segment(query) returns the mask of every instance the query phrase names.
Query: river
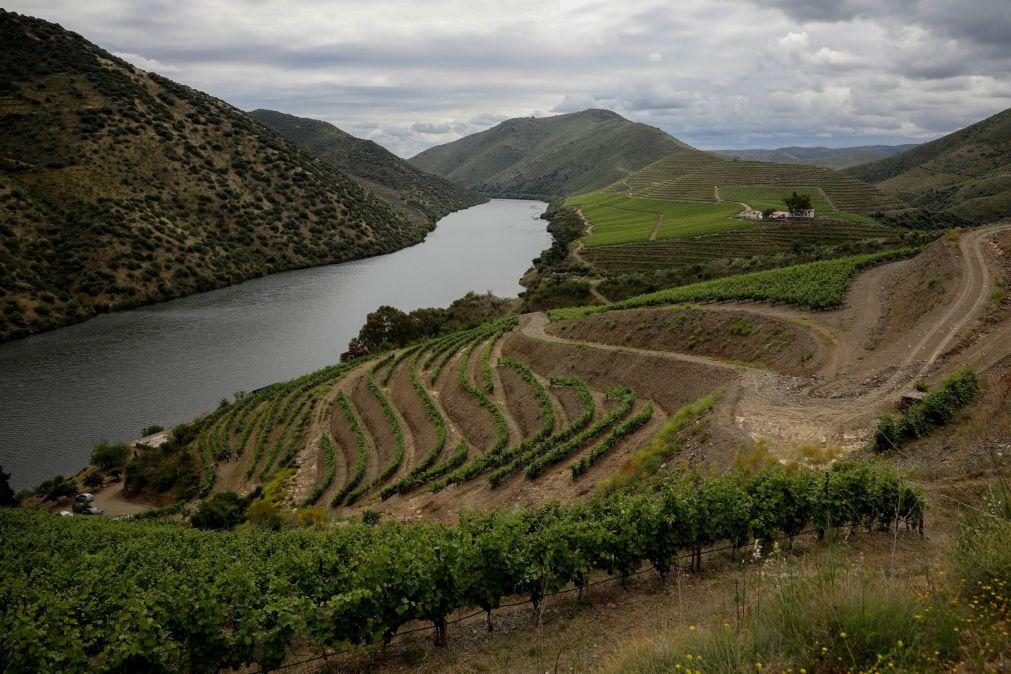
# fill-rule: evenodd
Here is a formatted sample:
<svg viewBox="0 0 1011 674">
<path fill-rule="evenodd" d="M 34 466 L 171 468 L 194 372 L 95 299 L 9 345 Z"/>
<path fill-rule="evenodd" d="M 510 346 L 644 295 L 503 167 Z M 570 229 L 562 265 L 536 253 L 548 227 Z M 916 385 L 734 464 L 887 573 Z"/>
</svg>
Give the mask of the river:
<svg viewBox="0 0 1011 674">
<path fill-rule="evenodd" d="M 137 439 L 142 428 L 150 424 L 175 425 L 214 408 L 222 397 L 288 379 L 336 362 L 371 310 L 386 303 L 406 311 L 425 306 L 445 306 L 470 290 L 510 297 L 522 290 L 518 280 L 538 254 L 551 244 L 545 221 L 538 219 L 546 204 L 537 201 L 496 200 L 446 216 L 421 244 L 387 255 L 346 263 L 280 273 L 165 303 L 100 316 L 86 322 L 0 345 L 0 464 L 17 490 L 58 474 L 71 475 L 87 464 L 93 445 L 102 440 L 116 442 Z"/>
</svg>

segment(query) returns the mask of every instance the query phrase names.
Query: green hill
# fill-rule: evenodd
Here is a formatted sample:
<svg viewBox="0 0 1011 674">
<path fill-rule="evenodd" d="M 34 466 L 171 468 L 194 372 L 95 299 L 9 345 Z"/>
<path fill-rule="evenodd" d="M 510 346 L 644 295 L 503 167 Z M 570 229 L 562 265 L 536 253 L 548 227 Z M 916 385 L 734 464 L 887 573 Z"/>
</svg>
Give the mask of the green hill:
<svg viewBox="0 0 1011 674">
<path fill-rule="evenodd" d="M 580 112 L 543 118 L 518 118 L 505 121 L 488 130 L 425 151 L 409 160 L 414 165 L 487 195 L 510 196 L 554 197 L 590 191 L 606 186 L 667 155 L 691 148 L 657 128 L 632 122 L 611 111 L 593 109 Z"/>
<path fill-rule="evenodd" d="M 0 306 L 0 339 L 29 334 L 84 319 L 95 313 L 169 299 L 281 270 L 344 261 L 392 251 L 420 241 L 430 228 L 405 219 L 385 200 L 369 194 L 355 182 L 218 99 L 138 69 L 55 24 L 9 12 L 0 12 L 0 205 Z"/>
<path fill-rule="evenodd" d="M 975 221 L 990 221 L 1011 215 L 1011 108 L 963 129 L 890 158 L 848 169 L 847 173 L 877 185 L 883 190 L 897 195 L 912 204 L 929 210 L 948 211 Z"/>
<path fill-rule="evenodd" d="M 411 219 L 423 222 L 438 219 L 454 211 L 482 203 L 488 199 L 436 175 L 420 170 L 371 140 L 359 139 L 326 122 L 261 109 L 248 113 L 255 119 L 319 158 L 329 165 L 353 177 L 366 189 L 384 197 Z"/>
<path fill-rule="evenodd" d="M 606 191 L 636 197 L 685 201 L 734 200 L 731 195 L 741 190 L 760 195 L 769 190 L 796 189 L 800 191 L 819 191 L 834 213 L 865 215 L 908 208 L 902 201 L 846 174 L 822 167 L 729 159 L 705 151 L 683 151 L 664 158 L 609 186 Z"/>
<path fill-rule="evenodd" d="M 901 152 L 914 148 L 916 144 L 859 146 L 840 148 L 814 147 L 801 147 L 795 146 L 771 149 L 718 150 L 714 153 L 726 157 L 769 162 L 818 166 L 839 170 L 893 156 Z"/>
</svg>

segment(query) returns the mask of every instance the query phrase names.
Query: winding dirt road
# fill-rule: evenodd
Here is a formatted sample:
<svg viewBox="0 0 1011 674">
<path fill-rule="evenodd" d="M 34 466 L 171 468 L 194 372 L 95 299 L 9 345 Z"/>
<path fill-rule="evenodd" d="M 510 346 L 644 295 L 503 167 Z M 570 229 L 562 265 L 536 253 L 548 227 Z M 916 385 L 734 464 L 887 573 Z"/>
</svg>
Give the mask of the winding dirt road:
<svg viewBox="0 0 1011 674">
<path fill-rule="evenodd" d="M 709 305 L 707 311 L 743 311 L 795 322 L 814 332 L 830 354 L 816 377 L 790 377 L 763 370 L 687 354 L 576 341 L 545 333 L 547 316 L 536 313 L 522 322 L 520 330 L 530 338 L 582 347 L 640 354 L 735 371 L 740 375 L 722 403 L 737 430 L 755 439 L 766 438 L 783 447 L 807 444 L 838 446 L 850 451 L 866 443 L 878 416 L 895 405 L 901 393 L 911 389 L 914 381 L 940 373 L 943 357 L 991 306 L 994 281 L 988 258 L 988 241 L 997 233 L 1011 229 L 1009 222 L 963 232 L 958 244 L 959 275 L 953 298 L 938 315 L 931 314 L 907 328 L 898 342 L 882 346 L 878 361 L 886 360 L 890 367 L 877 369 L 865 359 L 866 340 L 883 315 L 882 297 L 911 261 L 877 267 L 862 274 L 849 290 L 846 309 L 831 313 L 844 315 L 844 322 L 825 320 L 828 315 L 756 304 Z M 1001 339 L 1007 330 L 998 329 L 987 342 L 986 352 L 989 362 L 1011 353 L 1011 340 Z M 676 365 L 672 365 L 671 377 L 677 377 Z"/>
</svg>

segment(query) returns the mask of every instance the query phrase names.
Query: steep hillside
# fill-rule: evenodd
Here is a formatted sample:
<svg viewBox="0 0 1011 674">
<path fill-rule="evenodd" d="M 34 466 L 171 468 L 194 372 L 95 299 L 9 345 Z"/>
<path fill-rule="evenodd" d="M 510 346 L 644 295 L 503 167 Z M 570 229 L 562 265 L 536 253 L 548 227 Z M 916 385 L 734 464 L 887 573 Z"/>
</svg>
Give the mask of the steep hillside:
<svg viewBox="0 0 1011 674">
<path fill-rule="evenodd" d="M 580 112 L 544 118 L 518 118 L 505 121 L 490 129 L 423 152 L 409 160 L 416 166 L 487 195 L 550 197 L 566 195 L 598 189 L 624 177 L 649 164 L 675 152 L 697 152 L 659 129 L 630 121 L 610 111 L 592 109 Z"/>
<path fill-rule="evenodd" d="M 963 129 L 890 158 L 851 168 L 847 172 L 863 180 L 874 183 L 884 190 L 898 195 L 910 203 L 927 209 L 951 211 L 963 217 L 982 222 L 994 220 L 1011 215 L 1011 108 Z"/>
<path fill-rule="evenodd" d="M 772 149 L 719 150 L 714 153 L 727 157 L 759 161 L 819 166 L 838 170 L 890 157 L 907 150 L 918 147 L 914 144 L 892 146 L 886 145 L 860 146 L 841 148 L 813 147 L 801 147 L 795 146 Z"/>
<path fill-rule="evenodd" d="M 412 220 L 423 222 L 438 219 L 452 212 L 484 202 L 486 198 L 456 185 L 445 179 L 418 169 L 371 140 L 359 139 L 326 122 L 261 109 L 248 113 L 255 119 L 322 160 L 329 165 L 355 178 L 363 187 L 384 197 Z"/>
<path fill-rule="evenodd" d="M 5 215 L 0 224 L 0 339 L 29 334 L 86 318 L 93 313 L 168 299 L 282 270 L 359 258 L 395 250 L 423 239 L 429 227 L 408 221 L 387 203 L 220 100 L 135 68 L 56 24 L 0 11 L 0 207 Z"/>
</svg>

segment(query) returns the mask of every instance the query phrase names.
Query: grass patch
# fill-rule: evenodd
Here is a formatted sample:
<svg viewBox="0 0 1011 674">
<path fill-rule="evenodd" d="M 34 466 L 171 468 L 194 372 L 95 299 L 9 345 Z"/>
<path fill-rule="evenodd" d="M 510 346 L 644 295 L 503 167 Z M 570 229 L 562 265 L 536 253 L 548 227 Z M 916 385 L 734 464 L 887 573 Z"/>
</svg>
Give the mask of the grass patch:
<svg viewBox="0 0 1011 674">
<path fill-rule="evenodd" d="M 737 203 L 684 202 L 623 196 L 599 192 L 569 198 L 567 205 L 581 208 L 584 216 L 593 228 L 593 233 L 582 240 L 588 247 L 647 241 L 662 216 L 663 220 L 657 234 L 658 239 L 675 238 L 747 228 L 753 223 L 729 219 L 742 210 Z"/>
<path fill-rule="evenodd" d="M 709 395 L 679 409 L 658 432 L 654 435 L 646 445 L 633 453 L 619 471 L 598 485 L 598 491 L 602 494 L 608 494 L 636 483 L 656 473 L 665 461 L 679 452 L 681 448 L 678 436 L 686 427 L 712 410 L 718 397 L 714 395 Z"/>
</svg>

